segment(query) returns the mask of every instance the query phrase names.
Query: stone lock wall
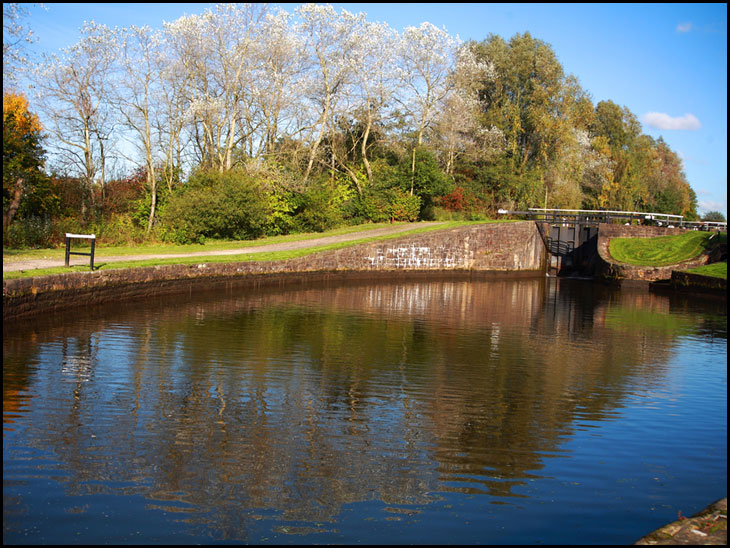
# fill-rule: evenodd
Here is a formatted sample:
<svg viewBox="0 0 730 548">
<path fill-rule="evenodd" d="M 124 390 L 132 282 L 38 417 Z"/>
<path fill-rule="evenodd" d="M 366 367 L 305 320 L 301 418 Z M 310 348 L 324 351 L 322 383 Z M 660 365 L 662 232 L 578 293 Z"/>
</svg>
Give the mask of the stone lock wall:
<svg viewBox="0 0 730 548">
<path fill-rule="evenodd" d="M 534 222 L 513 223 L 484 224 L 446 230 L 442 230 L 347 248 L 326 254 L 311 255 L 302 259 L 307 269 L 341 269 L 361 271 L 382 271 L 459 270 L 501 272 L 538 272 L 545 267 L 545 247 Z"/>
<path fill-rule="evenodd" d="M 73 307 L 191 291 L 219 283 L 263 284 L 301 282 L 316 277 L 370 276 L 391 278 L 408 275 L 416 275 L 426 278 L 444 273 L 467 275 L 479 273 L 501 276 L 544 276 L 547 260 L 545 246 L 534 222 L 484 224 L 441 230 L 318 253 L 284 261 L 254 261 L 235 263 L 205 263 L 202 258 L 199 264 L 78 272 L 43 277 L 8 280 L 3 282 L 3 320 Z"/>
</svg>

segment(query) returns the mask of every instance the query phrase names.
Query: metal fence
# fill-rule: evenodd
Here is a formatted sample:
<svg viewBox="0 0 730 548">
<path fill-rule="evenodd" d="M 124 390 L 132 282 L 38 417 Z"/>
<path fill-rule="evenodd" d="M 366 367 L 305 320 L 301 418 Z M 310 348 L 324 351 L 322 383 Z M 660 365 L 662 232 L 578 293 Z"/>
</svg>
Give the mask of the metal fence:
<svg viewBox="0 0 730 548">
<path fill-rule="evenodd" d="M 498 214 L 524 216 L 539 221 L 557 224 L 570 224 L 597 225 L 603 223 L 615 223 L 648 225 L 685 228 L 695 230 L 716 230 L 727 231 L 727 222 L 695 221 L 685 221 L 682 215 L 646 212 L 639 212 L 604 210 L 547 209 L 543 208 L 530 208 L 526 211 L 512 211 L 500 209 Z"/>
</svg>

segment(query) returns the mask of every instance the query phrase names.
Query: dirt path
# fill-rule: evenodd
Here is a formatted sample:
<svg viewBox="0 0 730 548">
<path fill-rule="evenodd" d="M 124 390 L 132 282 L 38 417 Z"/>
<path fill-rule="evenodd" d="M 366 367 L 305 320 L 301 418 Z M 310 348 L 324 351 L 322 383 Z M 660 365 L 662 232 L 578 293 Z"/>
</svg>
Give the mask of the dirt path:
<svg viewBox="0 0 730 548">
<path fill-rule="evenodd" d="M 438 225 L 443 223 L 432 222 L 430 223 L 418 223 L 418 225 L 401 225 L 361 231 L 347 234 L 315 238 L 304 240 L 239 248 L 235 249 L 186 253 L 126 255 L 122 256 L 95 256 L 95 264 L 104 264 L 112 262 L 193 257 L 221 256 L 295 250 L 385 235 L 402 233 L 426 226 Z M 3 272 L 59 267 L 64 266 L 64 258 L 24 260 L 14 260 L 3 257 Z M 70 265 L 89 265 L 89 257 L 73 255 L 70 258 Z"/>
</svg>

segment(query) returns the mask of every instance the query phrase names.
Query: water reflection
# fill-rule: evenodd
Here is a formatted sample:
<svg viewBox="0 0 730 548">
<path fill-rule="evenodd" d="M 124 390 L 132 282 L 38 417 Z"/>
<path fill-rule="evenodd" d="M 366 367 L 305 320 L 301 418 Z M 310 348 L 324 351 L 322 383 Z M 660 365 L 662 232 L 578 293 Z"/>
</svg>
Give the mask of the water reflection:
<svg viewBox="0 0 730 548">
<path fill-rule="evenodd" d="M 395 516 L 418 514 L 451 494 L 484 496 L 493 502 L 511 503 L 527 496 L 524 485 L 545 477 L 541 471 L 551 458 L 570 458 L 563 446 L 581 424 L 616 420 L 628 396 L 665 384 L 669 359 L 682 337 L 725 337 L 724 306 L 706 302 L 701 312 L 684 300 L 581 283 L 533 280 L 516 282 L 451 282 L 347 285 L 327 284 L 301 289 L 252 290 L 231 288 L 223 294 L 90 310 L 84 319 L 56 316 L 4 328 L 3 409 L 4 443 L 4 495 L 18 497 L 4 509 L 7 541 L 38 517 L 45 497 L 37 479 L 51 476 L 67 497 L 48 519 L 52 529 L 62 519 L 89 512 L 88 495 L 126 497 L 125 519 L 149 519 L 149 511 L 175 517 L 172 524 L 161 519 L 154 527 L 197 538 L 262 542 L 261 527 L 289 534 L 335 533 L 344 507 L 369 501 L 384 503 Z M 108 539 L 102 531 L 92 531 L 88 539 Z"/>
</svg>

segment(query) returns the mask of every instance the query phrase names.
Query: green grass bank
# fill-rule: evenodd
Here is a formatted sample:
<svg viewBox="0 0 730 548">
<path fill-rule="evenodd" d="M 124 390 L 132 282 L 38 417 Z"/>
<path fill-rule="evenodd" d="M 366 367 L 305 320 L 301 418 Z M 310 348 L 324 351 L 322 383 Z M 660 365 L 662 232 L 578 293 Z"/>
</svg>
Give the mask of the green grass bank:
<svg viewBox="0 0 730 548">
<path fill-rule="evenodd" d="M 660 267 L 678 264 L 698 256 L 714 244 L 713 240 L 723 237 L 716 233 L 689 231 L 683 234 L 663 236 L 652 238 L 616 238 L 611 240 L 609 249 L 612 257 L 619 262 L 636 266 L 643 266 Z M 725 242 L 727 238 L 726 232 L 724 238 Z"/>
<path fill-rule="evenodd" d="M 156 266 L 197 264 L 203 261 L 208 264 L 256 261 L 281 261 L 305 256 L 314 253 L 339 249 L 351 246 L 437 231 L 482 224 L 505 222 L 501 221 L 450 221 L 439 223 L 378 223 L 341 228 L 323 232 L 270 237 L 257 240 L 235 241 L 208 241 L 202 245 L 144 245 L 129 247 L 97 247 L 95 254 L 95 271 Z M 51 249 L 19 250 L 3 250 L 3 262 L 28 262 L 49 260 L 63 264 L 65 249 Z M 48 268 L 31 268 L 23 270 L 3 272 L 3 280 L 78 272 L 87 272 L 90 266 L 86 265 L 69 266 L 56 266 Z M 391 234 L 367 236 L 375 230 L 400 227 L 406 230 Z M 330 243 L 324 243 L 339 236 L 345 236 L 362 233 L 362 238 Z M 292 249 L 273 251 L 261 251 L 263 247 L 290 244 Z M 296 243 L 307 241 L 313 245 L 297 248 Z M 85 251 L 84 246 L 74 243 L 74 250 Z M 104 261 L 112 256 L 115 261 Z M 140 260 L 140 256 L 153 257 Z M 324 242 L 320 245 L 315 244 L 319 240 Z M 242 253 L 229 253 L 238 250 Z"/>
</svg>

